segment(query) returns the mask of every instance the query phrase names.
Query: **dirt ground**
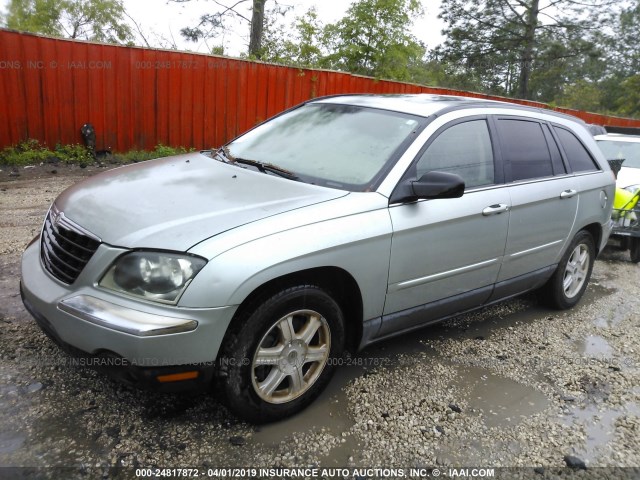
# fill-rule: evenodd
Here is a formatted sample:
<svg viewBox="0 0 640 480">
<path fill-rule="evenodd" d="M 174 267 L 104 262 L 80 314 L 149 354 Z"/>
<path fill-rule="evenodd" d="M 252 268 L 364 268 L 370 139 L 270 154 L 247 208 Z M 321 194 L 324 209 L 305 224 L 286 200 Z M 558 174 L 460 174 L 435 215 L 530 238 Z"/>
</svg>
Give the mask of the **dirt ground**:
<svg viewBox="0 0 640 480">
<path fill-rule="evenodd" d="M 539 306 L 534 294 L 512 300 L 397 339 L 370 347 L 340 369 L 326 392 L 310 408 L 291 419 L 259 428 L 237 420 L 218 402 L 215 392 L 195 395 L 172 395 L 138 391 L 118 384 L 98 373 L 74 364 L 39 329 L 22 306 L 19 295 L 20 255 L 28 241 L 37 234 L 48 206 L 63 189 L 105 168 L 46 165 L 33 168 L 0 168 L 0 472 L 0 478 L 19 476 L 82 478 L 93 469 L 112 467 L 139 468 L 198 468 L 210 473 L 222 467 L 286 468 L 291 467 L 367 467 L 438 468 L 450 473 L 457 467 L 528 467 L 511 473 L 534 478 L 594 474 L 598 477 L 640 476 L 640 460 L 640 269 L 629 261 L 628 254 L 609 247 L 596 263 L 591 284 L 581 304 L 570 312 L 555 312 Z"/>
</svg>

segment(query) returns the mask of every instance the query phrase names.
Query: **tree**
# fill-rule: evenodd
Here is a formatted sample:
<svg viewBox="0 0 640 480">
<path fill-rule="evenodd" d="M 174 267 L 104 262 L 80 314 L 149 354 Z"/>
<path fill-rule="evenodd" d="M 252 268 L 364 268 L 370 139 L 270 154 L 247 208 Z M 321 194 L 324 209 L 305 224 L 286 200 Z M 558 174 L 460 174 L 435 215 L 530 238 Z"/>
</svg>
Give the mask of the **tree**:
<svg viewBox="0 0 640 480">
<path fill-rule="evenodd" d="M 262 40 L 264 27 L 265 7 L 266 0 L 253 0 L 252 14 L 250 30 L 249 55 L 259 58 L 262 45 Z"/>
<path fill-rule="evenodd" d="M 8 28 L 54 36 L 60 36 L 60 30 L 61 4 L 56 0 L 33 0 L 29 1 L 21 0 L 10 0 L 4 22 Z"/>
<path fill-rule="evenodd" d="M 124 8 L 121 1 L 117 0 L 73 0 L 63 2 L 62 19 L 62 25 L 67 37 L 74 39 L 78 38 L 111 43 L 124 43 L 132 38 L 132 31 L 123 17 Z"/>
<path fill-rule="evenodd" d="M 125 21 L 124 16 L 124 8 L 120 0 L 11 0 L 6 17 L 6 23 L 9 28 L 37 33 L 70 38 L 116 43 L 124 43 L 132 40 L 132 31 Z"/>
<path fill-rule="evenodd" d="M 612 34 L 610 43 L 611 49 L 610 61 L 614 64 L 617 71 L 622 74 L 627 75 L 633 75 L 640 72 L 640 44 L 638 40 L 640 39 L 640 0 L 636 0 L 635 4 L 622 11 Z"/>
<path fill-rule="evenodd" d="M 278 14 L 284 15 L 291 7 L 282 5 L 275 0 L 273 8 L 266 12 L 265 7 L 267 0 L 238 0 L 232 5 L 226 5 L 216 0 L 212 0 L 221 8 L 212 13 L 201 16 L 199 23 L 193 27 L 185 27 L 180 31 L 184 38 L 195 42 L 203 39 L 216 38 L 231 28 L 228 23 L 232 19 L 238 19 L 250 25 L 249 45 L 248 52 L 249 57 L 261 59 L 265 22 L 266 18 L 274 17 Z M 246 13 L 239 10 L 240 6 L 251 1 L 251 19 Z M 179 3 L 185 3 L 192 0 L 170 0 Z"/>
<path fill-rule="evenodd" d="M 279 23 L 272 18 L 266 23 L 260 55 L 262 60 L 309 68 L 321 68 L 327 66 L 326 58 L 328 54 L 324 34 L 324 27 L 319 20 L 316 9 L 312 7 L 303 16 L 298 16 L 288 28 L 283 23 Z"/>
<path fill-rule="evenodd" d="M 629 77 L 622 82 L 619 87 L 620 89 L 617 101 L 617 113 L 623 115 L 636 117 L 640 116 L 640 73 Z"/>
<path fill-rule="evenodd" d="M 266 24 L 261 59 L 303 67 L 326 68 L 382 78 L 417 82 L 439 75 L 430 64 L 425 63 L 425 47 L 409 32 L 414 18 L 423 13 L 418 0 L 357 0 L 350 7 L 343 18 L 332 24 L 322 25 L 313 7 L 305 15 L 298 17 L 289 28 L 270 19 Z"/>
<path fill-rule="evenodd" d="M 409 70 L 411 66 L 421 62 L 425 54 L 425 48 L 409 31 L 414 19 L 423 14 L 419 0 L 360 0 L 353 3 L 347 11 L 345 17 L 334 24 L 327 25 L 324 33 L 328 49 L 331 53 L 327 58 L 333 68 L 360 74 L 400 80 L 410 80 Z"/>
<path fill-rule="evenodd" d="M 522 98 L 532 98 L 532 78 L 536 71 L 536 63 L 542 54 L 546 54 L 545 63 L 581 57 L 589 50 L 593 50 L 594 42 L 590 37 L 607 22 L 610 7 L 616 2 L 611 0 L 484 0 L 442 0 L 440 16 L 447 25 L 443 33 L 448 37 L 439 52 L 442 59 L 461 69 L 471 69 L 484 80 L 485 84 L 493 88 L 502 89 L 505 94 L 518 96 Z M 553 59 L 552 52 L 560 50 L 552 48 L 558 44 L 564 45 L 559 57 Z"/>
<path fill-rule="evenodd" d="M 566 86 L 562 95 L 555 100 L 558 105 L 581 110 L 594 112 L 600 110 L 602 105 L 602 92 L 598 85 L 592 82 L 585 80 L 580 80 L 573 84 Z"/>
</svg>

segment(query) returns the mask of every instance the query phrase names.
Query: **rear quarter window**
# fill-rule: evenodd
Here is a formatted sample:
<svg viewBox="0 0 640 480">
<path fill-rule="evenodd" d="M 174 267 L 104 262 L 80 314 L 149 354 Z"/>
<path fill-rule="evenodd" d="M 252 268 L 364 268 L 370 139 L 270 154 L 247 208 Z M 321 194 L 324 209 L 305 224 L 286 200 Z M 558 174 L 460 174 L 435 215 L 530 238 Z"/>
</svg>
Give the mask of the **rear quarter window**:
<svg viewBox="0 0 640 480">
<path fill-rule="evenodd" d="M 569 165 L 571 169 L 574 173 L 594 171 L 601 170 L 586 148 L 572 132 L 562 127 L 554 126 L 554 128 L 564 152 Z"/>
</svg>

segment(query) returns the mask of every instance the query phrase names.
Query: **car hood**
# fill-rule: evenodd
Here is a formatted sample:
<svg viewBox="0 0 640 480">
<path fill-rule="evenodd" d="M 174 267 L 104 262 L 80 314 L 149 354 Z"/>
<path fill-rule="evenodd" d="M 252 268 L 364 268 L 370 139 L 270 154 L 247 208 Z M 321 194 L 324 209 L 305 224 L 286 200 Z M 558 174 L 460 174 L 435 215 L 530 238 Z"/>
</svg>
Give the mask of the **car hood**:
<svg viewBox="0 0 640 480">
<path fill-rule="evenodd" d="M 618 174 L 616 183 L 618 187 L 623 188 L 636 185 L 640 185 L 640 168 L 625 167 L 623 166 Z"/>
<path fill-rule="evenodd" d="M 131 248 L 149 248 L 185 251 L 196 244 L 220 233 L 257 220 L 346 195 L 348 192 L 311 185 L 223 163 L 199 153 L 192 153 L 126 166 L 98 174 L 71 187 L 60 195 L 54 204 L 68 219 L 92 233 L 110 245 Z"/>
</svg>

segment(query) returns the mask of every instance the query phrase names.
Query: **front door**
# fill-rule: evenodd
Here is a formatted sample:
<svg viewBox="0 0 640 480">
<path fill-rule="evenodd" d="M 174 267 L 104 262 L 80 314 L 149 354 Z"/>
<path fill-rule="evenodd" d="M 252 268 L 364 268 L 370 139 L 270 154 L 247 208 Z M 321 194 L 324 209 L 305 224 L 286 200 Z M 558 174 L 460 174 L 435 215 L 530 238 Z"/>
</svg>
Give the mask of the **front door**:
<svg viewBox="0 0 640 480">
<path fill-rule="evenodd" d="M 507 235 L 511 202 L 508 190 L 501 182 L 495 170 L 492 142 L 486 118 L 475 117 L 443 126 L 428 142 L 410 171 L 417 178 L 429 171 L 444 171 L 458 174 L 465 180 L 466 188 L 463 197 L 451 199 L 423 200 L 413 203 L 393 205 L 389 209 L 393 228 L 388 287 L 383 320 L 379 336 L 383 336 L 429 322 L 443 316 L 465 310 L 483 303 L 490 295 L 501 266 Z"/>
</svg>

